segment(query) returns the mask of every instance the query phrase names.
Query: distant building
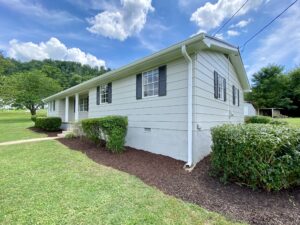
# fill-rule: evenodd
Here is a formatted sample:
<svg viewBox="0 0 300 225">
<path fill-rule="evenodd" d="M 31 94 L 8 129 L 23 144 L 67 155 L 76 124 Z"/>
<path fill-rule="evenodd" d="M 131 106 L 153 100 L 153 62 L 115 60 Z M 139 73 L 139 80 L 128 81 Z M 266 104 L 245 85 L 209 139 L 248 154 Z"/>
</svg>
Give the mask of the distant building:
<svg viewBox="0 0 300 225">
<path fill-rule="evenodd" d="M 269 116 L 273 118 L 276 117 L 280 117 L 282 116 L 281 112 L 281 108 L 261 108 L 258 110 L 258 114 L 264 116 Z"/>
<path fill-rule="evenodd" d="M 254 107 L 251 103 L 245 102 L 244 105 L 244 116 L 253 116 L 257 115 L 256 109 Z"/>
</svg>

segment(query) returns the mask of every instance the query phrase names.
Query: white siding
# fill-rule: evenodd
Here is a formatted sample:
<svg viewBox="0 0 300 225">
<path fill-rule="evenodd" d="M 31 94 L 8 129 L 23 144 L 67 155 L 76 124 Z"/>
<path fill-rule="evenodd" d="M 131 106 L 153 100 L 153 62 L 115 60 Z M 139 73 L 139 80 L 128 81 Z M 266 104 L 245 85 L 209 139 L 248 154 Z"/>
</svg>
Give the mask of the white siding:
<svg viewBox="0 0 300 225">
<path fill-rule="evenodd" d="M 167 95 L 159 97 L 150 97 L 136 100 L 136 74 L 120 79 L 112 81 L 112 104 L 96 105 L 96 87 L 91 89 L 89 93 L 89 111 L 88 118 L 102 117 L 108 115 L 124 115 L 128 117 L 128 123 L 127 145 L 157 153 L 167 155 L 180 160 L 186 160 L 187 109 L 187 65 L 183 58 L 167 64 Z M 151 132 L 145 132 L 143 128 L 151 128 Z"/>
<path fill-rule="evenodd" d="M 64 120 L 65 104 L 64 99 L 59 99 L 55 100 L 55 111 L 50 111 L 49 103 L 48 102 L 48 106 L 47 115 L 50 117 L 61 117 L 63 121 Z"/>
<path fill-rule="evenodd" d="M 194 63 L 195 63 L 194 70 L 195 70 L 194 85 L 194 127 L 194 157 L 196 161 L 202 158 L 210 152 L 211 139 L 210 136 L 210 128 L 226 123 L 243 123 L 244 118 L 243 111 L 244 108 L 243 103 L 243 91 L 242 89 L 236 73 L 232 65 L 225 55 L 220 53 L 208 51 L 201 51 L 196 55 Z M 214 71 L 216 71 L 226 79 L 227 96 L 226 97 L 226 101 L 219 100 L 214 98 Z M 239 89 L 240 105 L 233 105 L 232 92 L 232 85 Z"/>
</svg>

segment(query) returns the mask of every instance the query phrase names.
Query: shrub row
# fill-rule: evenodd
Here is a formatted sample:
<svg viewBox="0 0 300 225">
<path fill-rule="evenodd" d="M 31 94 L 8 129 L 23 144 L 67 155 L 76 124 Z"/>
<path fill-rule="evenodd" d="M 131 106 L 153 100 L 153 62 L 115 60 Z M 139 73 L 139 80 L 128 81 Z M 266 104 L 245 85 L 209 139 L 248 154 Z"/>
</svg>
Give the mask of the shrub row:
<svg viewBox="0 0 300 225">
<path fill-rule="evenodd" d="M 266 124 L 283 125 L 287 125 L 287 122 L 285 121 L 275 120 L 270 117 L 266 116 L 246 116 L 245 118 L 245 122 L 246 124 L 253 123 Z"/>
<path fill-rule="evenodd" d="M 263 124 L 250 124 L 246 125 L 224 125 L 216 127 L 212 129 L 212 141 L 213 141 L 211 158 L 212 168 L 212 174 L 221 178 L 221 181 L 226 182 L 230 181 L 245 185 L 254 188 L 262 188 L 268 190 L 276 190 L 285 189 L 293 186 L 300 185 L 300 129 L 295 129 L 282 126 L 275 126 Z"/>
<path fill-rule="evenodd" d="M 59 117 L 35 117 L 35 127 L 42 129 L 46 131 L 56 131 L 60 130 L 60 129 L 62 122 L 61 118 Z"/>
<path fill-rule="evenodd" d="M 87 119 L 81 121 L 82 125 L 83 131 L 88 138 L 98 144 L 103 140 L 106 141 L 106 145 L 107 149 L 115 153 L 122 152 L 124 148 L 125 140 L 126 135 L 128 122 L 127 117 L 117 116 L 108 116 L 103 118 Z"/>
</svg>

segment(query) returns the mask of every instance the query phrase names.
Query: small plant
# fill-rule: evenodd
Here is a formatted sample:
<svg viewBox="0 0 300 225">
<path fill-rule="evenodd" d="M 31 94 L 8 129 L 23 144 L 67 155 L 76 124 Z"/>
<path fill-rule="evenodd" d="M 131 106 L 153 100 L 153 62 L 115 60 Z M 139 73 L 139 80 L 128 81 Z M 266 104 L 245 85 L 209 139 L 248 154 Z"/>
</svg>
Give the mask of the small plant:
<svg viewBox="0 0 300 225">
<path fill-rule="evenodd" d="M 60 129 L 62 122 L 61 118 L 59 117 L 36 117 L 35 122 L 35 127 L 42 129 L 46 131 L 56 131 L 60 130 Z"/>
<path fill-rule="evenodd" d="M 68 132 L 65 136 L 66 139 L 73 139 L 77 137 L 77 135 L 76 134 L 72 132 Z"/>
<path fill-rule="evenodd" d="M 97 144 L 100 144 L 102 140 L 106 141 L 106 148 L 114 153 L 118 153 L 124 150 L 125 139 L 127 131 L 127 127 L 128 123 L 127 117 L 119 116 L 107 116 L 102 118 L 88 119 L 82 120 L 82 127 L 83 131 L 88 138 L 93 141 Z"/>
<path fill-rule="evenodd" d="M 216 127 L 212 129 L 212 141 L 213 141 L 211 158 L 212 168 L 212 174 L 218 177 L 224 182 L 234 182 L 254 188 L 262 188 L 268 190 L 275 190 L 276 191 L 299 185 L 300 185 L 300 129 L 295 129 L 284 126 L 277 126 L 262 124 L 250 124 L 246 125 L 224 125 Z"/>
</svg>

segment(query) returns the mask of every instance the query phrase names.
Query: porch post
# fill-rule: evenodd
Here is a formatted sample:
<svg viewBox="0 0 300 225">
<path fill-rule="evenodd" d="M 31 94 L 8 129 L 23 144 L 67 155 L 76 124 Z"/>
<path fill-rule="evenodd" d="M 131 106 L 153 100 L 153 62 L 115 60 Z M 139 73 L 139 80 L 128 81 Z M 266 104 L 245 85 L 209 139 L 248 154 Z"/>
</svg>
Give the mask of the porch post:
<svg viewBox="0 0 300 225">
<path fill-rule="evenodd" d="M 69 97 L 68 95 L 65 99 L 65 122 L 69 122 Z"/>
<path fill-rule="evenodd" d="M 79 119 L 79 106 L 78 108 L 79 104 L 79 95 L 80 94 L 76 93 L 75 98 L 75 121 L 76 123 Z"/>
</svg>

